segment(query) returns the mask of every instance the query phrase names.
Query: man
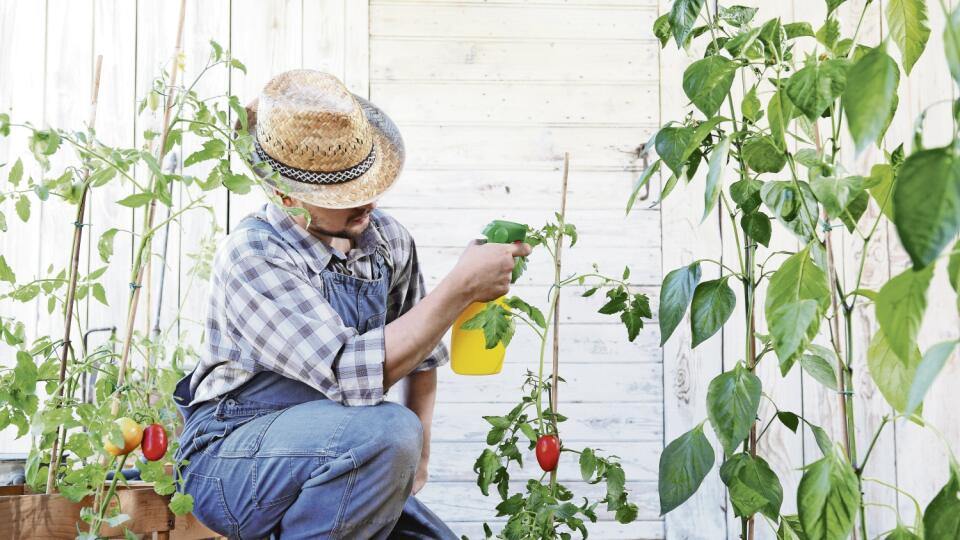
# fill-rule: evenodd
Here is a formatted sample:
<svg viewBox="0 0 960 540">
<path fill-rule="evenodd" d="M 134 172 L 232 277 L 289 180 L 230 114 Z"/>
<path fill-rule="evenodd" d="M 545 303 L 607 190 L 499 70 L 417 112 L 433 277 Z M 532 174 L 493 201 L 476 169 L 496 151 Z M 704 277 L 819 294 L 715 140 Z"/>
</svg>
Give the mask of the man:
<svg viewBox="0 0 960 540">
<path fill-rule="evenodd" d="M 449 528 L 413 496 L 426 482 L 438 367 L 448 361 L 448 352 L 440 340 L 460 312 L 472 302 L 493 300 L 508 291 L 514 256 L 529 255 L 529 245 L 469 245 L 453 270 L 430 294 L 426 294 L 412 237 L 395 219 L 376 208 L 376 200 L 397 181 L 404 159 L 404 147 L 396 127 L 380 109 L 350 93 L 335 77 L 308 69 L 278 74 L 247 109 L 250 135 L 256 139 L 251 164 L 275 189 L 280 202 L 244 218 L 217 252 L 211 279 L 204 354 L 196 369 L 177 384 L 176 394 L 186 421 L 177 458 L 186 460 L 183 490 L 195 498 L 194 514 L 208 527 L 233 538 L 258 538 L 271 535 L 285 539 L 316 538 L 456 538 Z M 388 389 L 406 378 L 405 406 L 382 401 Z"/>
</svg>

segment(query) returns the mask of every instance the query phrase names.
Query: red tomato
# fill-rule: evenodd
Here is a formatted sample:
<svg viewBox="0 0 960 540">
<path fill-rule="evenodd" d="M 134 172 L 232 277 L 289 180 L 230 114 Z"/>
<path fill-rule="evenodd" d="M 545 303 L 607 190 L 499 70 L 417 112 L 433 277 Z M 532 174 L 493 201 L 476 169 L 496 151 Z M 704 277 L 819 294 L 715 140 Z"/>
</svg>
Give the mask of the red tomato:
<svg viewBox="0 0 960 540">
<path fill-rule="evenodd" d="M 144 429 L 141 447 L 144 457 L 151 461 L 156 461 L 161 459 L 165 456 L 168 445 L 167 433 L 161 424 L 152 424 Z"/>
<path fill-rule="evenodd" d="M 539 464 L 544 471 L 549 472 L 556 469 L 560 455 L 560 442 L 556 435 L 543 435 L 538 440 L 536 447 L 536 456 Z"/>
</svg>

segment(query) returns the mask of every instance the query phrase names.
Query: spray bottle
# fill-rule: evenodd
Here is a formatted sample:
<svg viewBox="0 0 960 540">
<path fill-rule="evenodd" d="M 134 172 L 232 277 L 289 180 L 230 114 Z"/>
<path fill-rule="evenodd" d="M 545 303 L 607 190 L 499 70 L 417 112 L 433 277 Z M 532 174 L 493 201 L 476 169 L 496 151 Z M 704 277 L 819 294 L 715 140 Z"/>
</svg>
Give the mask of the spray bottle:
<svg viewBox="0 0 960 540">
<path fill-rule="evenodd" d="M 451 345 L 451 366 L 454 372 L 463 375 L 493 375 L 501 371 L 505 353 L 505 347 L 501 341 L 493 348 L 487 349 L 483 331 L 479 329 L 466 330 L 460 327 L 486 307 L 486 302 L 474 302 L 459 316 L 453 326 Z M 486 226 L 483 231 L 488 243 L 522 243 L 526 239 L 527 225 L 501 220 L 495 220 Z M 516 257 L 511 283 L 515 283 L 526 267 L 526 257 Z M 493 300 L 506 310 L 511 311 L 503 297 Z"/>
</svg>

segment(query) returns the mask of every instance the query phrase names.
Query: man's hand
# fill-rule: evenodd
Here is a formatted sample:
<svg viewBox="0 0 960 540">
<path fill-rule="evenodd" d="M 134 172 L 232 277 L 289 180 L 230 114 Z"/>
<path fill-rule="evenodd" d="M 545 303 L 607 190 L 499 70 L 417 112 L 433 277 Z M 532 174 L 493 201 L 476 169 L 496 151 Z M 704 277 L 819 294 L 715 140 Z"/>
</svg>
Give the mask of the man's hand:
<svg viewBox="0 0 960 540">
<path fill-rule="evenodd" d="M 429 474 L 428 469 L 428 464 L 429 458 L 426 456 L 422 456 L 416 471 L 412 491 L 412 495 L 416 495 L 425 485 L 428 479 Z"/>
<path fill-rule="evenodd" d="M 476 301 L 490 301 L 505 295 L 509 290 L 514 264 L 514 257 L 530 255 L 532 248 L 527 244 L 497 244 L 491 243 L 483 244 L 473 241 L 467 247 L 449 276 L 455 280 L 461 283 L 464 291 Z"/>
</svg>

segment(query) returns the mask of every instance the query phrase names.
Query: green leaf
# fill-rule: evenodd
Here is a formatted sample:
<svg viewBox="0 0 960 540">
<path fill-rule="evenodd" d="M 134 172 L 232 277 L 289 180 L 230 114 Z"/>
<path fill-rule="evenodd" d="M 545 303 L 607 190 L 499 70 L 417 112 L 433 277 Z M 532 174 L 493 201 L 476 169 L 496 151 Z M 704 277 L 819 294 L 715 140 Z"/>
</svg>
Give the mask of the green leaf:
<svg viewBox="0 0 960 540">
<path fill-rule="evenodd" d="M 738 363 L 733 369 L 720 374 L 709 383 L 707 395 L 707 410 L 710 421 L 726 453 L 731 455 L 749 434 L 751 427 L 755 422 L 761 396 L 761 383 L 758 377 Z"/>
<path fill-rule="evenodd" d="M 901 51 L 904 67 L 908 75 L 924 50 L 930 34 L 925 0 L 889 0 L 886 9 L 886 15 L 890 35 Z"/>
<path fill-rule="evenodd" d="M 744 143 L 742 151 L 744 161 L 749 168 L 757 172 L 767 172 L 776 173 L 783 169 L 786 163 L 786 156 L 783 151 L 779 148 L 772 138 L 768 136 L 756 136 L 750 138 Z"/>
<path fill-rule="evenodd" d="M 919 408 L 927 392 L 934 382 L 957 344 L 956 340 L 939 343 L 928 349 L 917 367 L 909 389 L 907 403 L 904 414 L 910 416 Z"/>
<path fill-rule="evenodd" d="M 702 221 L 705 221 L 712 211 L 718 200 L 722 187 L 720 180 L 726 163 L 731 143 L 731 135 L 725 137 L 716 145 L 711 153 L 709 161 L 709 168 L 706 180 L 705 195 L 705 206 Z"/>
<path fill-rule="evenodd" d="M 820 318 L 830 304 L 830 291 L 826 273 L 816 265 L 810 255 L 809 247 L 786 259 L 770 279 L 765 306 L 765 313 L 771 327 L 771 334 L 774 346 L 779 358 L 782 372 L 786 373 L 816 334 L 819 328 Z M 784 306 L 790 306 L 798 310 L 805 310 L 802 321 L 806 322 L 805 333 L 798 337 L 798 330 L 787 327 L 790 319 L 801 321 L 801 316 L 792 316 Z M 815 301 L 815 316 L 810 320 L 809 313 L 811 305 L 803 302 L 810 300 Z"/>
<path fill-rule="evenodd" d="M 896 98 L 900 74 L 896 62 L 886 53 L 884 43 L 867 53 L 852 66 L 847 75 L 847 88 L 844 93 L 842 100 L 848 123 L 849 130 L 856 144 L 857 152 L 861 151 L 871 144 L 875 144 L 892 119 L 890 112 Z"/>
<path fill-rule="evenodd" d="M 741 219 L 741 227 L 746 235 L 768 248 L 772 232 L 772 228 L 770 218 L 762 212 L 752 212 L 754 213 L 744 214 Z"/>
<path fill-rule="evenodd" d="M 465 330 L 483 330 L 485 338 L 485 347 L 490 350 L 500 343 L 509 344 L 513 331 L 513 325 L 508 311 L 495 302 L 488 302 L 484 308 L 473 317 L 462 324 L 461 328 Z"/>
<path fill-rule="evenodd" d="M 113 244 L 114 238 L 118 231 L 116 228 L 111 228 L 101 235 L 97 245 L 100 257 L 103 262 L 108 263 L 110 258 L 113 254 Z"/>
<path fill-rule="evenodd" d="M 697 108 L 708 118 L 713 117 L 718 111 L 727 95 L 730 91 L 738 64 L 722 56 L 707 56 L 709 57 L 693 62 L 684 72 L 682 85 L 686 95 Z"/>
<path fill-rule="evenodd" d="M 761 194 L 761 189 L 764 184 L 760 181 L 748 178 L 740 180 L 730 185 L 730 193 L 731 197 L 739 208 L 745 213 L 752 213 L 756 211 L 762 203 Z"/>
<path fill-rule="evenodd" d="M 668 19 L 678 48 L 684 47 L 689 36 L 703 7 L 704 0 L 674 0 Z"/>
<path fill-rule="evenodd" d="M 960 538 L 960 474 L 955 465 L 951 465 L 949 480 L 928 505 L 925 510 L 923 520 L 923 530 L 925 538 L 931 539 L 953 539 Z"/>
<path fill-rule="evenodd" d="M 662 160 L 658 159 L 641 173 L 641 175 L 635 183 L 627 202 L 626 209 L 626 214 L 630 213 L 642 188 L 649 183 L 650 180 L 659 169 Z"/>
<path fill-rule="evenodd" d="M 856 475 L 849 463 L 832 451 L 830 454 L 808 466 L 799 484 L 797 495 L 799 519 L 805 535 L 811 540 L 841 540 L 846 538 L 853 528 L 855 515 L 860 505 L 860 493 Z"/>
<path fill-rule="evenodd" d="M 10 116 L 6 113 L 0 113 L 0 136 L 9 136 L 10 130 Z"/>
<path fill-rule="evenodd" d="M 719 17 L 723 20 L 734 26 L 741 27 L 749 23 L 754 17 L 758 10 L 757 8 L 749 7 L 738 5 L 727 7 L 721 7 L 719 13 Z"/>
<path fill-rule="evenodd" d="M 768 113 L 768 120 L 771 132 L 771 136 L 780 150 L 786 150 L 785 135 L 790 122 L 796 116 L 797 112 L 793 102 L 786 96 L 785 89 L 782 88 L 775 92 L 769 101 L 767 109 Z"/>
<path fill-rule="evenodd" d="M 911 383 L 916 379 L 916 373 L 921 360 L 920 352 L 914 344 L 914 349 L 908 357 L 902 360 L 898 356 L 891 348 L 882 330 L 878 329 L 867 350 L 867 364 L 871 377 L 886 400 L 897 411 L 902 413 L 906 410 Z"/>
<path fill-rule="evenodd" d="M 658 313 L 661 331 L 661 347 L 668 340 L 681 321 L 692 299 L 694 291 L 701 277 L 701 269 L 698 262 L 691 265 L 676 269 L 668 273 L 663 282 L 661 289 L 661 295 Z"/>
<path fill-rule="evenodd" d="M 546 322 L 543 314 L 540 309 L 527 303 L 519 297 L 514 296 L 505 301 L 511 308 L 516 309 L 524 313 L 536 324 L 541 328 L 546 328 Z"/>
<path fill-rule="evenodd" d="M 796 434 L 797 429 L 799 426 L 799 417 L 794 413 L 786 411 L 780 411 L 776 414 L 778 419 L 782 424 Z"/>
<path fill-rule="evenodd" d="M 608 300 L 598 311 L 599 313 L 609 315 L 619 313 L 626 309 L 629 298 L 629 294 L 623 286 L 621 286 L 608 290 L 606 295 Z"/>
<path fill-rule="evenodd" d="M 884 540 L 922 540 L 921 538 L 902 525 L 898 525 L 895 529 L 890 532 L 890 534 L 885 537 Z"/>
<path fill-rule="evenodd" d="M 584 481 L 590 481 L 596 471 L 597 463 L 596 457 L 592 449 L 586 448 L 581 451 L 579 462 L 581 472 L 581 476 Z"/>
<path fill-rule="evenodd" d="M 752 517 L 758 510 L 771 519 L 777 520 L 783 498 L 782 486 L 777 476 L 770 468 L 766 461 L 757 456 L 752 456 L 747 453 L 738 453 L 731 456 L 722 466 L 720 470 L 720 477 L 729 490 L 730 499 L 733 505 L 735 517 Z"/>
<path fill-rule="evenodd" d="M 948 261 L 947 273 L 950 284 L 954 291 L 960 293 L 960 239 L 954 245 Z"/>
<path fill-rule="evenodd" d="M 816 176 L 810 182 L 810 186 L 815 195 L 826 211 L 829 218 L 834 219 L 840 216 L 863 191 L 864 178 L 857 176 L 839 178 Z"/>
<path fill-rule="evenodd" d="M 8 175 L 8 181 L 12 186 L 17 187 L 22 178 L 23 174 L 23 165 L 22 161 L 19 157 L 11 168 Z"/>
<path fill-rule="evenodd" d="M 222 141 L 218 139 L 208 139 L 203 144 L 201 149 L 194 152 L 186 158 L 183 164 L 185 168 L 194 164 L 211 159 L 221 159 L 226 150 L 226 144 Z"/>
<path fill-rule="evenodd" d="M 672 28 L 669 19 L 670 14 L 663 14 L 654 21 L 653 30 L 654 34 L 661 44 L 661 48 L 665 47 L 671 36 L 672 32 Z"/>
<path fill-rule="evenodd" d="M 115 202 L 117 204 L 131 208 L 136 208 L 144 206 L 154 199 L 154 195 L 150 192 L 142 192 L 133 194 Z"/>
<path fill-rule="evenodd" d="M 38 369 L 32 357 L 26 351 L 18 351 L 16 354 L 16 366 L 13 371 L 15 384 L 20 391 L 30 395 L 34 393 L 39 374 Z"/>
<path fill-rule="evenodd" d="M 713 466 L 715 459 L 714 451 L 706 437 L 701 424 L 669 443 L 660 456 L 659 465 L 658 488 L 660 503 L 660 514 L 663 515 L 678 507 L 695 493 L 705 477 Z"/>
<path fill-rule="evenodd" d="M 657 134 L 655 138 L 655 146 L 657 153 L 663 161 L 677 177 L 683 176 L 684 153 L 689 143 L 693 136 L 693 129 L 685 127 L 664 127 Z"/>
<path fill-rule="evenodd" d="M 31 202 L 29 198 L 25 195 L 21 195 L 18 199 L 15 205 L 15 209 L 18 216 L 23 222 L 27 222 L 30 218 Z"/>
<path fill-rule="evenodd" d="M 802 369 L 817 381 L 829 389 L 837 391 L 837 379 L 835 369 L 831 363 L 820 355 L 810 354 L 803 354 L 800 359 Z"/>
<path fill-rule="evenodd" d="M 628 341 L 633 342 L 638 335 L 639 330 L 643 328 L 643 319 L 652 317 L 652 313 L 649 305 L 649 301 L 647 296 L 643 294 L 634 294 L 631 299 L 629 306 L 622 312 L 620 317 L 622 322 L 628 330 Z"/>
<path fill-rule="evenodd" d="M 803 532 L 798 516 L 794 515 L 786 515 L 781 516 L 780 525 L 777 531 L 776 540 L 807 540 Z"/>
<path fill-rule="evenodd" d="M 484 449 L 476 461 L 473 467 L 473 471 L 478 474 L 477 483 L 483 495 L 489 496 L 489 486 L 493 481 L 498 472 L 502 467 L 500 460 L 496 453 L 489 449 Z"/>
<path fill-rule="evenodd" d="M 744 97 L 741 104 L 741 110 L 744 117 L 748 120 L 755 123 L 761 118 L 762 114 L 761 103 L 757 95 L 757 87 L 753 86 Z"/>
<path fill-rule="evenodd" d="M 781 373 L 786 375 L 811 340 L 816 336 L 820 322 L 820 314 L 817 302 L 811 298 L 783 304 L 768 312 L 769 330 L 774 342 L 774 348 L 780 363 Z"/>
<path fill-rule="evenodd" d="M 796 22 L 784 24 L 784 29 L 788 39 L 793 39 L 801 37 L 816 37 L 814 30 L 809 22 Z"/>
<path fill-rule="evenodd" d="M 169 506 L 170 510 L 177 516 L 184 515 L 193 511 L 194 505 L 194 500 L 192 496 L 188 494 L 180 492 L 175 492 L 172 497 Z"/>
<path fill-rule="evenodd" d="M 960 161 L 949 148 L 937 148 L 917 152 L 909 156 L 898 170 L 893 195 L 894 220 L 900 240 L 917 270 L 924 268 L 933 262 L 947 245 L 960 231 Z"/>
<path fill-rule="evenodd" d="M 241 195 L 249 193 L 254 182 L 252 179 L 245 175 L 241 174 L 228 173 L 223 175 L 222 181 L 224 186 L 230 191 Z"/>
<path fill-rule="evenodd" d="M 826 0 L 827 7 L 829 12 L 827 12 L 828 16 L 834 11 L 842 4 L 847 0 Z"/>
<path fill-rule="evenodd" d="M 943 37 L 945 53 L 950 72 L 956 82 L 960 85 L 960 6 L 957 6 L 950 14 L 946 22 Z"/>
<path fill-rule="evenodd" d="M 843 92 L 847 85 L 847 63 L 843 60 L 833 59 L 818 63 L 814 63 L 800 69 L 789 78 L 785 87 L 785 92 L 792 102 L 807 118 L 813 121 L 820 117 Z"/>
<path fill-rule="evenodd" d="M 16 278 L 15 274 L 13 270 L 8 264 L 3 256 L 4 255 L 0 255 L 0 281 L 6 281 L 12 284 L 16 284 Z"/>
<path fill-rule="evenodd" d="M 698 284 L 694 292 L 691 308 L 691 322 L 693 339 L 692 347 L 696 347 L 717 332 L 723 325 L 733 312 L 736 302 L 736 297 L 733 291 L 729 286 L 726 277 Z"/>
<path fill-rule="evenodd" d="M 93 297 L 105 306 L 109 305 L 106 298 L 106 294 L 105 289 L 103 285 L 99 283 L 94 283 L 92 286 L 92 293 Z"/>
<path fill-rule="evenodd" d="M 829 17 L 821 28 L 816 32 L 816 39 L 829 49 L 833 49 L 836 44 L 840 34 L 840 28 L 839 21 L 834 17 Z"/>
<path fill-rule="evenodd" d="M 889 280 L 879 291 L 876 301 L 876 314 L 881 329 L 889 345 L 900 359 L 905 361 L 913 354 L 917 347 L 917 338 L 927 305 L 926 296 L 933 274 L 934 267 L 932 265 L 919 272 L 909 269 Z"/>
<path fill-rule="evenodd" d="M 854 232 L 860 219 L 866 211 L 869 204 L 869 196 L 866 191 L 862 190 L 857 192 L 853 199 L 842 212 L 839 217 L 850 233 Z"/>
</svg>

